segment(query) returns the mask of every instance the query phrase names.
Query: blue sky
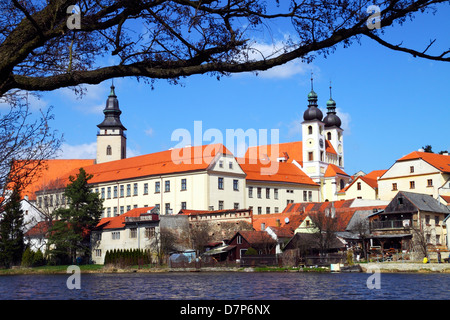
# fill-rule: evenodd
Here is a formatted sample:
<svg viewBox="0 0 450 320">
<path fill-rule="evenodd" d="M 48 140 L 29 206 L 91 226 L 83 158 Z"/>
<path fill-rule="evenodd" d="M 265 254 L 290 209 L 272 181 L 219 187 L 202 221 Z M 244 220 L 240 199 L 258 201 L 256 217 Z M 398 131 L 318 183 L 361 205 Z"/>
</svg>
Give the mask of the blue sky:
<svg viewBox="0 0 450 320">
<path fill-rule="evenodd" d="M 355 43 L 347 49 L 339 45 L 336 51 L 326 58 L 318 57 L 309 65 L 297 61 L 259 74 L 241 74 L 223 78 L 219 81 L 208 75 L 195 76 L 182 80 L 182 85 L 172 85 L 163 80 L 157 81 L 152 91 L 149 85 L 131 78 L 114 80 L 122 114 L 122 122 L 127 129 L 128 156 L 145 154 L 165 150 L 176 145 L 178 141 L 171 141 L 172 133 L 177 129 L 185 129 L 194 133 L 194 121 L 202 121 L 203 132 L 209 129 L 218 129 L 225 135 L 225 129 L 279 129 L 279 142 L 298 141 L 302 139 L 300 129 L 303 113 L 307 107 L 307 95 L 310 90 L 310 72 L 314 71 L 314 89 L 319 97 L 319 106 L 324 109 L 329 96 L 329 85 L 332 80 L 333 94 L 344 129 L 345 171 L 351 175 L 362 169 L 367 173 L 373 170 L 387 169 L 399 158 L 428 144 L 433 146 L 433 151 L 450 150 L 450 140 L 448 136 L 450 113 L 450 64 L 417 58 L 405 53 L 395 52 L 381 46 L 372 40 L 363 38 L 361 44 Z M 96 127 L 103 119 L 103 111 L 111 82 L 106 81 L 97 86 L 88 86 L 87 94 L 80 100 L 68 88 L 42 94 L 41 101 L 35 103 L 38 107 L 54 106 L 55 120 L 50 124 L 64 135 L 65 142 L 61 158 L 95 158 Z M 448 19 L 450 15 L 450 5 L 441 5 L 436 15 L 419 15 L 413 22 L 387 29 L 383 38 L 422 50 L 427 46 L 430 40 L 437 38 L 436 50 L 450 47 Z M 283 26 L 275 26 L 274 38 L 282 39 Z"/>
</svg>

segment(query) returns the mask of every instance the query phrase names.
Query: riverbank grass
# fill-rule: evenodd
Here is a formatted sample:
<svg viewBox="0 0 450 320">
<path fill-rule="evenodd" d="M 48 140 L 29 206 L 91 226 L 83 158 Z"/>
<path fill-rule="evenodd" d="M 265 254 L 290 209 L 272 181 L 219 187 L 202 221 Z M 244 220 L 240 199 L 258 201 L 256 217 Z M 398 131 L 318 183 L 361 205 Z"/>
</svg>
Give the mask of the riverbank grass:
<svg viewBox="0 0 450 320">
<path fill-rule="evenodd" d="M 0 269 L 0 275 L 31 274 L 67 274 L 67 269 L 70 265 L 62 265 L 52 266 L 44 265 L 46 266 L 32 267 L 15 267 L 8 269 Z M 89 265 L 79 265 L 81 273 L 86 273 L 97 272 L 102 271 L 104 266 L 100 265 L 91 264 Z"/>
</svg>

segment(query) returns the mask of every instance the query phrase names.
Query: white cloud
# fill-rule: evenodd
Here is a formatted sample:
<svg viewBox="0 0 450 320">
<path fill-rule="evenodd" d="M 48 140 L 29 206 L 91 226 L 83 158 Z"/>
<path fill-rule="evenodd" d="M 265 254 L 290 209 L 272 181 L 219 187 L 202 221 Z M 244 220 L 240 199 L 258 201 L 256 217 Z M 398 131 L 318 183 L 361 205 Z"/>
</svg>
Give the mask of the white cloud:
<svg viewBox="0 0 450 320">
<path fill-rule="evenodd" d="M 97 143 L 93 142 L 88 144 L 74 145 L 70 145 L 66 143 L 62 144 L 60 153 L 57 157 L 57 158 L 64 159 L 95 159 L 96 157 L 96 149 Z"/>
<path fill-rule="evenodd" d="M 300 124 L 304 121 L 301 119 L 298 119 L 294 120 L 286 126 L 288 126 L 288 136 L 289 138 L 296 137 L 296 136 L 301 137 L 302 133 L 302 124 Z"/>
<path fill-rule="evenodd" d="M 85 114 L 101 114 L 105 107 L 107 96 L 109 95 L 110 89 L 107 87 L 111 84 L 104 82 L 98 85 L 83 85 L 83 95 L 77 95 L 72 89 L 68 88 L 63 88 L 58 91 L 75 109 L 80 111 Z"/>
<path fill-rule="evenodd" d="M 127 148 L 127 158 L 129 158 L 141 155 L 140 151 L 136 149 L 132 149 L 128 147 Z"/>
<path fill-rule="evenodd" d="M 265 71 L 258 71 L 258 76 L 265 78 L 274 78 L 283 79 L 290 78 L 294 76 L 299 74 L 303 74 L 311 70 L 311 65 L 304 63 L 299 59 L 296 59 L 289 62 L 279 66 L 274 67 Z M 262 43 L 255 42 L 247 52 L 246 51 L 247 57 L 246 58 L 242 57 L 241 60 L 256 61 L 273 58 L 278 56 L 285 52 L 285 44 L 281 41 L 277 41 L 272 44 Z M 243 74 L 249 74 L 248 72 Z"/>
<path fill-rule="evenodd" d="M 152 137 L 154 133 L 154 132 L 153 128 L 149 128 L 144 131 L 144 132 L 147 136 Z"/>
<path fill-rule="evenodd" d="M 30 111 L 45 110 L 49 105 L 49 103 L 45 100 L 35 94 L 20 90 L 13 94 L 17 97 L 19 97 L 23 100 L 20 102 L 24 102 L 28 101 L 29 109 Z M 8 109 L 12 106 L 8 103 L 7 103 L 5 98 L 0 98 L 0 110 L 3 109 Z"/>
<path fill-rule="evenodd" d="M 96 159 L 97 153 L 97 145 L 96 141 L 95 142 L 77 145 L 70 145 L 66 143 L 62 143 L 61 149 L 56 158 L 63 159 Z M 127 158 L 134 157 L 140 155 L 139 150 L 127 147 Z"/>
<path fill-rule="evenodd" d="M 339 109 L 341 108 L 336 108 L 337 115 L 338 115 L 342 122 L 341 127 L 344 131 L 343 135 L 350 135 L 351 131 L 350 127 L 351 117 L 349 113 L 344 112 Z"/>
</svg>

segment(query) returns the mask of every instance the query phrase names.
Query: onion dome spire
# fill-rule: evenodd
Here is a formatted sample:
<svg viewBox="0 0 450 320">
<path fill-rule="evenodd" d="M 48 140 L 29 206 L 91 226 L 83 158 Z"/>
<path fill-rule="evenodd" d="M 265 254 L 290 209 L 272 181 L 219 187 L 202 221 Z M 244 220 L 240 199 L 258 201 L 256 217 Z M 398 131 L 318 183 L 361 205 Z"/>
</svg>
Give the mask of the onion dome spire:
<svg viewBox="0 0 450 320">
<path fill-rule="evenodd" d="M 103 111 L 105 118 L 102 123 L 97 126 L 100 128 L 119 128 L 123 130 L 127 130 L 122 124 L 120 119 L 121 111 L 119 107 L 119 103 L 117 97 L 115 93 L 115 87 L 112 82 L 110 94 L 107 99 L 105 108 Z"/>
<path fill-rule="evenodd" d="M 337 116 L 336 111 L 336 103 L 332 98 L 332 92 L 331 81 L 330 83 L 330 98 L 327 102 L 327 114 L 324 119 L 325 127 L 336 127 L 340 128 L 341 124 L 341 119 Z"/>
<path fill-rule="evenodd" d="M 313 73 L 311 73 L 311 90 L 309 94 L 308 95 L 308 108 L 304 113 L 303 117 L 305 121 L 309 121 L 316 120 L 322 121 L 323 115 L 321 111 L 318 107 L 317 100 L 318 102 L 318 96 L 316 92 L 314 92 L 313 87 Z"/>
</svg>

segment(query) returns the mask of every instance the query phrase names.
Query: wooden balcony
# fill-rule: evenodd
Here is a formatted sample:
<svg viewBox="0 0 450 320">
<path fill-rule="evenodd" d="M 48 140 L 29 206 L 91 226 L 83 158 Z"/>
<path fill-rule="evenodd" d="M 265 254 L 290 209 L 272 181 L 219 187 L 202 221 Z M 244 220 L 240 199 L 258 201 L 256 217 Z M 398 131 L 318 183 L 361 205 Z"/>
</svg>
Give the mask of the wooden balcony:
<svg viewBox="0 0 450 320">
<path fill-rule="evenodd" d="M 411 221 L 407 219 L 405 220 L 396 220 L 376 221 L 372 221 L 371 224 L 371 229 L 373 230 L 386 229 L 409 229 L 411 226 Z"/>
</svg>

